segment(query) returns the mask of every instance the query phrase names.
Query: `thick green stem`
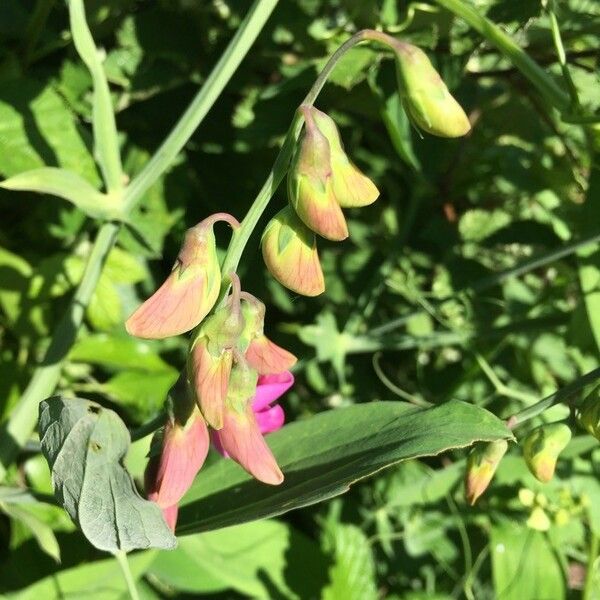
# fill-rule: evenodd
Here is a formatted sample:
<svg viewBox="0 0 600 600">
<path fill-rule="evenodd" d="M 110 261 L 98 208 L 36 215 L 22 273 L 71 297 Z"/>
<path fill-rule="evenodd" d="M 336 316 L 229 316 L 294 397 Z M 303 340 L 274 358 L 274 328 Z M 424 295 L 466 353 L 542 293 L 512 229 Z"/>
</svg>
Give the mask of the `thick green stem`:
<svg viewBox="0 0 600 600">
<path fill-rule="evenodd" d="M 18 404 L 0 431 L 0 481 L 4 479 L 7 467 L 13 462 L 22 447 L 34 430 L 37 419 L 37 409 L 39 402 L 53 393 L 59 380 L 62 365 L 82 323 L 85 311 L 99 280 L 106 257 L 116 241 L 119 225 L 114 223 L 103 224 L 99 231 L 88 259 L 84 275 L 72 300 L 54 333 L 49 347 L 41 363 L 36 369 Z M 125 192 L 129 211 L 145 192 L 167 169 L 178 151 L 183 147 L 219 96 L 224 87 L 258 35 L 263 25 L 277 3 L 277 0 L 256 0 L 227 49 L 209 76 L 205 84 L 157 153 L 142 172 L 133 192 L 128 188 Z M 96 60 L 90 53 L 95 50 L 87 25 L 82 29 L 81 19 L 85 19 L 81 0 L 71 0 L 69 6 L 79 31 L 80 52 L 85 53 L 88 60 Z M 123 182 L 114 174 L 107 177 L 107 188 L 109 179 L 118 187 Z M 106 150 L 116 156 L 119 147 Z M 94 85 L 102 78 L 97 70 Z M 215 91 L 206 89 L 215 86 Z"/>
<path fill-rule="evenodd" d="M 600 368 L 597 368 L 580 377 L 563 388 L 557 391 L 531 406 L 510 417 L 507 422 L 508 427 L 512 429 L 533 418 L 534 418 L 553 406 L 557 404 L 570 401 L 574 396 L 588 385 L 600 379 Z"/>
<path fill-rule="evenodd" d="M 437 4 L 445 8 L 462 19 L 481 34 L 484 38 L 498 49 L 538 90 L 542 96 L 558 109 L 562 111 L 569 108 L 570 102 L 569 95 L 564 92 L 550 75 L 541 67 L 499 27 L 481 14 L 471 5 L 463 0 L 435 0 Z"/>
<path fill-rule="evenodd" d="M 590 545 L 588 557 L 585 585 L 582 597 L 583 600 L 592 600 L 596 597 L 597 587 L 596 575 L 598 556 L 600 549 L 600 538 L 592 531 L 590 531 Z"/>
</svg>

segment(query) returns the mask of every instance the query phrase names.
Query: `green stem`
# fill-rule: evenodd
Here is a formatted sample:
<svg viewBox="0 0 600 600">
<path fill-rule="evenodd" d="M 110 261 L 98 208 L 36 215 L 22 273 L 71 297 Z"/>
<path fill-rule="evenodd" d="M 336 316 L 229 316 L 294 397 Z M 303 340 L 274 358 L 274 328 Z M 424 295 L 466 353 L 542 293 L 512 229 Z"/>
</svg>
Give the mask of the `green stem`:
<svg viewBox="0 0 600 600">
<path fill-rule="evenodd" d="M 278 0 L 257 0 L 250 9 L 235 35 L 206 80 L 202 88 L 170 133 L 139 174 L 131 183 L 124 193 L 125 211 L 130 212 L 143 195 L 169 167 L 202 121 L 227 84 L 259 34 L 268 18 L 277 4 Z"/>
<path fill-rule="evenodd" d="M 512 429 L 529 420 L 534 418 L 553 406 L 560 403 L 568 402 L 579 392 L 588 385 L 600 379 L 600 368 L 596 368 L 574 381 L 531 406 L 521 411 L 510 417 L 507 421 L 507 425 Z"/>
<path fill-rule="evenodd" d="M 96 158 L 100 166 L 107 191 L 117 193 L 121 191 L 124 183 L 124 178 L 121 161 L 115 118 L 108 83 L 102 62 L 101 55 L 96 47 L 86 20 L 85 11 L 83 0 L 69 0 L 68 4 L 71 30 L 74 44 L 78 53 L 90 72 L 93 82 L 93 101 L 92 120 L 95 152 Z"/>
<path fill-rule="evenodd" d="M 166 410 L 162 410 L 159 414 L 136 429 L 132 430 L 130 434 L 132 443 L 139 440 L 154 432 L 165 424 L 168 414 Z"/>
<path fill-rule="evenodd" d="M 0 481 L 4 476 L 7 468 L 30 437 L 37 421 L 37 408 L 40 401 L 52 393 L 59 381 L 62 365 L 74 341 L 83 321 L 85 311 L 95 290 L 106 258 L 116 240 L 119 225 L 114 223 L 106 223 L 100 229 L 88 258 L 82 279 L 67 309 L 52 335 L 51 341 L 42 362 L 36 369 L 32 378 L 23 393 L 18 404 L 12 412 L 8 421 L 3 424 L 0 437 Z"/>
<path fill-rule="evenodd" d="M 571 106 L 577 111 L 580 107 L 580 103 L 577 89 L 572 78 L 568 67 L 566 55 L 563 44 L 559 26 L 555 12 L 551 8 L 548 12 L 553 40 L 556 49 L 559 62 L 562 71 L 563 77 L 571 99 Z"/>
<path fill-rule="evenodd" d="M 583 600 L 591 600 L 595 597 L 595 593 L 597 590 L 595 586 L 596 564 L 598 558 L 598 554 L 600 550 L 600 538 L 592 531 L 590 531 L 590 545 L 588 557 L 585 585 L 582 597 Z"/>
<path fill-rule="evenodd" d="M 35 427 L 38 403 L 53 393 L 59 380 L 62 364 L 75 339 L 84 317 L 84 313 L 98 283 L 106 257 L 116 241 L 119 225 L 107 222 L 100 229 L 87 262 L 83 278 L 71 302 L 53 334 L 50 345 L 41 363 L 36 369 L 18 404 L 0 431 L 0 482 L 5 478 L 7 468 L 15 459 L 20 449 L 30 437 Z M 175 127 L 176 134 L 169 135 L 168 153 L 162 145 L 157 152 L 160 156 L 154 157 L 142 172 L 133 192 L 128 188 L 125 193 L 128 200 L 128 208 L 131 209 L 144 193 L 169 166 L 168 160 L 174 159 L 173 148 L 182 148 L 194 131 L 190 126 L 197 127 L 220 94 L 210 93 L 206 88 L 214 84 L 220 93 L 259 33 L 262 26 L 278 0 L 256 0 L 224 54 L 212 71 L 205 84 Z M 72 0 L 71 8 L 81 8 L 81 0 Z M 193 114 L 192 107 L 201 114 L 198 118 Z M 89 53 L 89 46 L 82 51 Z"/>
<path fill-rule="evenodd" d="M 274 194 L 287 172 L 294 147 L 302 129 L 303 119 L 299 109 L 294 115 L 292 122 L 285 137 L 282 147 L 268 176 L 249 209 L 238 230 L 234 231 L 222 268 L 222 273 L 228 273 L 236 270 L 243 252 L 252 233 Z M 394 38 L 373 30 L 364 29 L 358 32 L 341 45 L 328 60 L 300 106 L 312 106 L 316 100 L 331 73 L 341 58 L 356 45 L 364 41 L 376 41 L 392 48 L 401 43 Z M 223 300 L 229 288 L 229 281 L 224 281 L 219 300 Z"/>
<path fill-rule="evenodd" d="M 463 0 L 435 0 L 437 4 L 445 8 L 465 21 L 510 60 L 513 65 L 526 77 L 553 106 L 562 111 L 568 108 L 570 104 L 570 98 L 558 85 L 552 77 L 505 33 L 502 29 L 481 14 L 472 6 Z"/>
<path fill-rule="evenodd" d="M 139 600 L 140 598 L 129 565 L 126 552 L 122 550 L 114 554 L 120 567 L 124 577 L 131 600 Z"/>
</svg>

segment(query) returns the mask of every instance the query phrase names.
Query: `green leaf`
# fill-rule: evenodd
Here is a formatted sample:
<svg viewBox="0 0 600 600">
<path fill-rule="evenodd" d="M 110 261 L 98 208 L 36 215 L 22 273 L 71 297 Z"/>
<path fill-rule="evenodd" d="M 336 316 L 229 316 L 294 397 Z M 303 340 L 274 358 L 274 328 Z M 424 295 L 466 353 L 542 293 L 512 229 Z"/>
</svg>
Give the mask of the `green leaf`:
<svg viewBox="0 0 600 600">
<path fill-rule="evenodd" d="M 510 523 L 504 523 L 493 527 L 490 540 L 494 586 L 497 597 L 506 600 L 539 600 L 544 597 L 559 600 L 565 597 L 565 584 L 560 564 L 554 551 L 547 539 L 542 533 Z"/>
<path fill-rule="evenodd" d="M 56 572 L 10 596 L 11 599 L 26 600 L 38 600 L 42 598 L 88 598 L 94 600 L 115 600 L 127 598 L 127 588 L 125 580 L 116 559 L 110 558 L 75 566 L 71 568 Z M 145 551 L 128 556 L 129 566 L 134 580 L 141 578 L 150 563 L 154 560 L 156 555 L 155 551 Z"/>
<path fill-rule="evenodd" d="M 56 562 L 60 562 L 60 549 L 52 528 L 23 507 L 14 505 L 10 506 L 6 506 L 2 509 L 11 517 L 22 523 L 32 534 L 35 538 L 42 551 L 52 557 Z"/>
<path fill-rule="evenodd" d="M 100 183 L 94 162 L 78 129 L 76 119 L 63 100 L 51 87 L 43 87 L 35 81 L 21 77 L 15 81 L 3 82 L 0 91 L 0 173 L 9 177 L 25 171 L 50 166 L 59 166 L 78 173 L 93 185 Z"/>
<path fill-rule="evenodd" d="M 19 191 L 30 191 L 58 196 L 70 202 L 91 218 L 106 220 L 116 220 L 121 218 L 120 203 L 116 198 L 101 193 L 83 178 L 74 172 L 59 168 L 48 167 L 22 172 L 1 182 L 0 187 L 10 190 Z"/>
<path fill-rule="evenodd" d="M 164 584 L 189 594 L 210 593 L 231 589 L 253 598 L 316 598 L 325 578 L 326 560 L 315 543 L 288 526 L 274 520 L 265 520 L 209 532 L 202 535 L 186 536 L 179 539 L 178 548 L 170 552 L 161 552 L 149 570 L 150 574 Z M 302 564 L 294 573 L 294 564 Z"/>
<path fill-rule="evenodd" d="M 97 548 L 112 552 L 152 547 L 170 548 L 175 547 L 176 541 L 164 521 L 157 505 L 140 497 L 130 476 L 121 464 L 130 444 L 130 436 L 124 424 L 115 413 L 87 400 L 55 397 L 41 402 L 39 424 L 42 449 L 51 468 L 53 484 L 56 496 L 90 542 Z"/>
<path fill-rule="evenodd" d="M 328 533 L 329 544 L 333 549 L 334 563 L 329 572 L 330 581 L 322 593 L 321 600 L 336 600 L 342 598 L 346 600 L 376 600 L 378 596 L 375 580 L 375 567 L 371 547 L 364 533 L 357 526 L 344 524 L 335 524 Z"/>
<path fill-rule="evenodd" d="M 98 364 L 111 369 L 136 369 L 142 371 L 152 372 L 168 370 L 172 368 L 153 351 L 153 345 L 149 342 L 128 336 L 115 336 L 102 333 L 81 338 L 72 348 L 69 357 L 70 361 Z"/>
<path fill-rule="evenodd" d="M 185 533 L 209 530 L 282 513 L 331 498 L 348 490 L 351 484 L 386 467 L 408 458 L 436 455 L 451 448 L 464 447 L 480 440 L 492 440 L 512 437 L 511 433 L 500 420 L 486 410 L 458 401 L 452 401 L 435 408 L 423 410 L 401 402 L 381 402 L 356 405 L 319 414 L 309 419 L 291 424 L 267 438 L 285 476 L 284 484 L 273 488 L 251 479 L 232 461 L 224 459 L 202 470 L 182 502 L 178 532 Z"/>
</svg>

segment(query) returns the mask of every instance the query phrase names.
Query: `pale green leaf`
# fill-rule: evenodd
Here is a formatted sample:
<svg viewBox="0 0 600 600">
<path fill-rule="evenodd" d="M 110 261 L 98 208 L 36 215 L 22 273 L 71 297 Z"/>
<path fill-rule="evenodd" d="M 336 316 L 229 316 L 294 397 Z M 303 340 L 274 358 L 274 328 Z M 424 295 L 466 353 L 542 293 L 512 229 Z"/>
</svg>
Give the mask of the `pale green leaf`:
<svg viewBox="0 0 600 600">
<path fill-rule="evenodd" d="M 565 597 L 565 584 L 562 571 L 554 549 L 550 545 L 544 534 L 512 523 L 504 523 L 493 527 L 490 540 L 494 587 L 497 597 L 506 600 L 560 600 Z"/>
<path fill-rule="evenodd" d="M 55 397 L 41 402 L 39 424 L 42 449 L 52 470 L 52 479 L 56 496 L 90 542 L 99 549 L 114 552 L 122 549 L 126 551 L 150 547 L 169 548 L 175 547 L 176 541 L 163 519 L 158 505 L 141 498 L 130 476 L 121 463 L 130 444 L 129 433 L 120 418 L 112 411 L 86 400 Z"/>
<path fill-rule="evenodd" d="M 329 543 L 333 548 L 334 563 L 329 572 L 329 582 L 322 593 L 322 600 L 337 600 L 341 598 L 345 600 L 376 600 L 378 596 L 375 580 L 375 567 L 371 547 L 364 533 L 357 526 L 345 524 L 338 524 L 330 528 L 328 535 L 332 538 Z"/>
<path fill-rule="evenodd" d="M 107 220 L 121 218 L 119 202 L 113 197 L 101 193 L 79 175 L 69 170 L 51 167 L 46 167 L 23 172 L 13 176 L 1 182 L 0 187 L 15 191 L 29 191 L 58 196 L 70 202 L 91 218 Z"/>
</svg>

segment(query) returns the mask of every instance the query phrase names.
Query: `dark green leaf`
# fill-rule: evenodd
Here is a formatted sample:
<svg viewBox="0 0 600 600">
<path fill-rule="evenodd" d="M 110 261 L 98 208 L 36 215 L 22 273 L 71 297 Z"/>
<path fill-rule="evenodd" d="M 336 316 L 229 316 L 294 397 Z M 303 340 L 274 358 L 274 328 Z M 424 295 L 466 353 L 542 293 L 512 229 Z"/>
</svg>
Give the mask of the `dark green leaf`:
<svg viewBox="0 0 600 600">
<path fill-rule="evenodd" d="M 285 476 L 285 482 L 277 487 L 269 487 L 250 478 L 232 461 L 224 459 L 202 470 L 184 501 L 180 511 L 179 532 L 186 533 L 209 530 L 282 513 L 336 496 L 348 490 L 351 484 L 403 459 L 438 454 L 452 448 L 468 446 L 475 441 L 511 438 L 510 432 L 500 420 L 485 410 L 462 402 L 453 401 L 436 408 L 421 410 L 402 402 L 382 402 L 358 405 L 322 413 L 304 421 L 291 424 L 268 438 Z"/>
</svg>

